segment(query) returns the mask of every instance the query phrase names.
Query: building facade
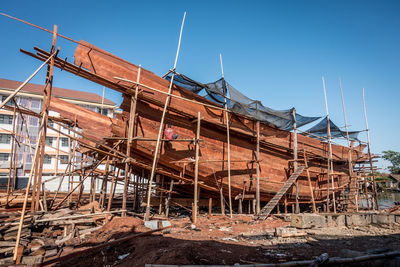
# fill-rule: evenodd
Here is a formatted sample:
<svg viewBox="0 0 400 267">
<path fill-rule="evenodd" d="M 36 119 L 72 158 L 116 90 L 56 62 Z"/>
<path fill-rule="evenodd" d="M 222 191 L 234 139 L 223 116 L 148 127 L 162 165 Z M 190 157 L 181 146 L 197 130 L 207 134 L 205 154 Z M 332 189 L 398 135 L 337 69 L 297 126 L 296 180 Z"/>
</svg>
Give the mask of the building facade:
<svg viewBox="0 0 400 267">
<path fill-rule="evenodd" d="M 22 178 L 26 178 L 30 171 L 32 166 L 32 159 L 38 136 L 39 126 L 39 118 L 27 115 L 20 115 L 11 110 L 3 109 L 0 110 L 0 186 L 4 187 L 4 179 L 9 177 L 11 162 L 13 162 L 11 172 L 16 171 L 13 175 Z M 57 130 L 56 131 L 48 128 L 47 132 L 43 171 L 43 176 L 51 176 L 64 173 L 72 157 L 70 152 L 74 147 L 73 141 L 59 132 L 68 133 L 67 129 L 51 121 L 47 124 Z M 75 104 L 113 118 L 117 107 L 115 103 L 96 94 L 85 92 L 53 87 L 52 92 L 52 97 L 56 97 L 68 102 Z M 33 84 L 27 84 L 14 99 L 18 108 L 23 108 L 40 113 L 42 109 L 43 95 L 43 85 Z M 0 79 L 0 98 L 2 102 L 16 89 L 23 83 L 4 79 Z M 14 101 L 8 101 L 7 106 L 15 107 Z M 49 116 L 58 116 L 58 113 L 50 111 Z M 16 185 L 17 188 L 23 187 L 23 185 Z M 12 142 L 15 136 L 17 142 Z M 80 157 L 77 153 L 74 157 Z M 12 133 L 16 133 L 13 138 Z"/>
</svg>

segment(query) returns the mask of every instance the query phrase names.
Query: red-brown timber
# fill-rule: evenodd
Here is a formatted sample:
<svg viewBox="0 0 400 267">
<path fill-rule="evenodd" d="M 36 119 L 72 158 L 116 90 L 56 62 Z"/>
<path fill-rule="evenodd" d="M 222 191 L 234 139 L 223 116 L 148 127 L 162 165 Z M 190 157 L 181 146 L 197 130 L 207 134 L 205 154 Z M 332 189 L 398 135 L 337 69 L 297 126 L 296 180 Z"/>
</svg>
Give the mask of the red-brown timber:
<svg viewBox="0 0 400 267">
<path fill-rule="evenodd" d="M 115 79 L 116 76 L 136 82 L 139 67 L 115 56 L 82 40 L 75 52 L 75 60 L 74 65 L 60 58 L 55 57 L 55 66 L 62 69 L 122 93 L 124 100 L 121 105 L 122 114 L 113 119 L 58 99 L 52 99 L 50 109 L 59 112 L 64 119 L 76 120 L 83 134 L 97 141 L 107 140 L 111 143 L 110 137 L 125 138 L 125 126 L 129 116 L 131 97 L 135 94 L 134 84 Z M 223 107 L 216 104 L 192 92 L 174 85 L 171 94 L 202 103 L 220 107 L 218 109 L 172 97 L 165 120 L 165 125 L 170 124 L 180 139 L 194 139 L 196 132 L 196 118 L 199 111 L 201 115 L 201 125 L 199 171 L 198 177 L 203 197 L 207 198 L 211 197 L 218 198 L 221 185 L 224 196 L 228 196 L 227 162 L 227 145 L 226 126 L 223 122 Z M 260 197 L 263 202 L 269 201 L 282 187 L 292 171 L 293 153 L 293 133 L 260 123 Z M 230 127 L 231 180 L 232 198 L 243 193 L 243 187 L 246 195 L 256 195 L 256 173 L 257 163 L 254 159 L 257 144 L 254 119 L 238 114 L 232 113 Z M 139 86 L 140 90 L 136 108 L 135 139 L 132 144 L 130 153 L 131 163 L 137 168 L 149 170 L 155 148 L 155 142 L 140 140 L 142 138 L 156 140 L 164 103 L 167 95 Z M 193 194 L 193 186 L 184 186 L 194 181 L 195 144 L 188 142 L 163 142 L 156 172 L 182 182 L 174 185 L 174 191 Z M 327 167 L 328 147 L 327 143 L 298 133 L 298 149 L 300 166 L 303 154 L 307 155 L 308 168 L 315 199 L 318 203 L 326 198 L 327 176 Z M 348 158 L 350 153 L 348 147 L 333 144 L 332 150 L 334 165 L 336 196 L 349 184 Z M 167 93 L 170 82 L 142 67 L 140 77 L 140 83 Z M 310 185 L 307 173 L 303 172 L 299 178 L 299 197 L 301 202 L 307 201 L 311 202 Z M 364 147 L 360 146 L 352 149 L 352 161 L 363 161 L 366 156 L 362 151 Z M 36 58 L 42 60 L 48 57 L 49 53 L 36 47 L 37 54 L 21 51 Z M 295 201 L 295 188 L 288 191 L 287 201 Z M 126 141 L 123 148 L 118 151 L 126 151 Z M 193 164 L 186 163 L 193 160 Z"/>
</svg>

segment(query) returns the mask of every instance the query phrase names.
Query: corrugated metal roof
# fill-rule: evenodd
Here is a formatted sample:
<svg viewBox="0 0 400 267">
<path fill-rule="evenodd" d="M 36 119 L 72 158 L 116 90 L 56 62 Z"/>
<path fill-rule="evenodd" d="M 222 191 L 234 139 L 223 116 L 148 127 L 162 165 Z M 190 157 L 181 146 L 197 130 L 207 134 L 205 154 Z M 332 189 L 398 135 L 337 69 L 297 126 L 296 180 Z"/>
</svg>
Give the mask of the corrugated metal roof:
<svg viewBox="0 0 400 267">
<path fill-rule="evenodd" d="M 68 99 L 84 101 L 98 103 L 102 104 L 102 96 L 92 93 L 74 90 L 55 87 L 53 87 L 52 96 Z M 39 95 L 43 95 L 43 85 L 28 83 L 21 91 L 35 94 Z M 22 82 L 5 79 L 0 79 L 0 88 L 5 89 L 9 89 L 14 90 L 18 88 L 22 83 Z M 117 104 L 105 98 L 104 98 L 104 104 L 114 105 Z"/>
</svg>

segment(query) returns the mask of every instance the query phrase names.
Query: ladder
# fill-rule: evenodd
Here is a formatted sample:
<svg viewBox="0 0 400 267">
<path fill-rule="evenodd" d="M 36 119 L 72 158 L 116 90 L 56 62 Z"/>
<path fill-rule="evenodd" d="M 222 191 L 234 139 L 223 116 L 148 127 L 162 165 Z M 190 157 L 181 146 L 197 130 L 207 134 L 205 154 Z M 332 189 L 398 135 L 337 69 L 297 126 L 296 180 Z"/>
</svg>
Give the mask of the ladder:
<svg viewBox="0 0 400 267">
<path fill-rule="evenodd" d="M 269 215 L 284 195 L 286 193 L 296 180 L 306 167 L 307 166 L 299 166 L 292 174 L 281 189 L 276 194 L 261 210 L 259 215 L 258 215 L 257 219 L 261 219 L 265 220 Z"/>
</svg>

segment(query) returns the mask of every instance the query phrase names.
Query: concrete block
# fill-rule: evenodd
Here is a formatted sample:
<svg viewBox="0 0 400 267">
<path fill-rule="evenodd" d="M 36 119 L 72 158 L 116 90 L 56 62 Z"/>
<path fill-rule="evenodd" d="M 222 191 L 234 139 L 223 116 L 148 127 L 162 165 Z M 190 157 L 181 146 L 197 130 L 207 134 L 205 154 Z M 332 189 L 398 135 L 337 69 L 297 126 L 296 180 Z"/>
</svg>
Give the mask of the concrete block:
<svg viewBox="0 0 400 267">
<path fill-rule="evenodd" d="M 346 226 L 346 216 L 344 215 L 339 215 L 338 217 L 337 215 L 336 222 L 337 226 L 341 227 L 342 226 Z"/>
<path fill-rule="evenodd" d="M 327 224 L 325 216 L 323 216 L 315 214 L 292 214 L 291 226 L 302 229 L 313 228 L 320 228 L 325 227 L 328 225 Z"/>
<path fill-rule="evenodd" d="M 380 224 L 393 224 L 395 221 L 395 217 L 394 215 L 386 214 L 375 214 L 377 215 L 373 215 L 373 223 Z"/>
<path fill-rule="evenodd" d="M 371 214 L 347 214 L 346 217 L 346 225 L 347 227 L 358 226 L 366 226 L 370 224 L 371 224 L 372 221 Z"/>
</svg>

